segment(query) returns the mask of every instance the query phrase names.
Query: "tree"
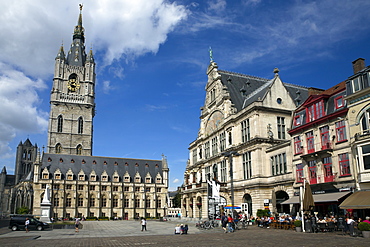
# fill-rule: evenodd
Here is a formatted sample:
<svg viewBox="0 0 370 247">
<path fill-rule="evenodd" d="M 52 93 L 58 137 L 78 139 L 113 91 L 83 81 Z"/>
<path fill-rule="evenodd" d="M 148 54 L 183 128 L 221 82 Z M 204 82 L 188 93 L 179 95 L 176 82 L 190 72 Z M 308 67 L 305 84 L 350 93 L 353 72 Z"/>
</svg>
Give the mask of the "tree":
<svg viewBox="0 0 370 247">
<path fill-rule="evenodd" d="M 174 197 L 173 200 L 173 206 L 176 208 L 181 208 L 181 196 L 178 190 L 177 193 Z"/>
<path fill-rule="evenodd" d="M 28 207 L 24 206 L 21 207 L 16 209 L 16 213 L 19 214 L 28 214 L 30 210 Z"/>
</svg>

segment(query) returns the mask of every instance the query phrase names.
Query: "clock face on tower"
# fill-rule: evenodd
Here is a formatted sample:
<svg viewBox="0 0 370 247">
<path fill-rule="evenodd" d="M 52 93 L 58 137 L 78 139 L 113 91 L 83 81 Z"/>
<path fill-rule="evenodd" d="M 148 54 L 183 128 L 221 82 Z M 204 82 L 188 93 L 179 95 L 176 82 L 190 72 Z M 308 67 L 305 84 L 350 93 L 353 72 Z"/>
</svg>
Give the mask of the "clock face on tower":
<svg viewBox="0 0 370 247">
<path fill-rule="evenodd" d="M 207 122 L 206 129 L 206 134 L 209 135 L 213 133 L 215 131 L 219 129 L 222 123 L 224 118 L 222 113 L 219 111 L 215 111 L 210 117 Z"/>
<path fill-rule="evenodd" d="M 76 78 L 70 78 L 68 82 L 68 88 L 70 92 L 75 92 L 79 89 L 80 85 L 78 83 Z"/>
</svg>

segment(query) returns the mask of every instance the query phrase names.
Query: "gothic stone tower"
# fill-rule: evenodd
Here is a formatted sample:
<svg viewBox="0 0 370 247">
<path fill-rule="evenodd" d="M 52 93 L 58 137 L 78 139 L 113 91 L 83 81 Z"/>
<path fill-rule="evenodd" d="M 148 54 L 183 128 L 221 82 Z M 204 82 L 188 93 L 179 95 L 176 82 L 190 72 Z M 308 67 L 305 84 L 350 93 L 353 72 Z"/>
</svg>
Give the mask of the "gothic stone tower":
<svg viewBox="0 0 370 247">
<path fill-rule="evenodd" d="M 95 64 L 92 51 L 91 49 L 88 56 L 85 51 L 85 44 L 84 29 L 82 25 L 82 5 L 80 5 L 80 12 L 77 25 L 74 30 L 73 41 L 66 57 L 62 45 L 55 59 L 55 66 L 53 83 L 53 87 L 51 92 L 49 124 L 48 133 L 48 153 L 53 153 L 85 155 L 92 155 L 93 127 L 93 119 L 95 112 L 95 96 L 94 92 L 95 82 Z"/>
<path fill-rule="evenodd" d="M 24 143 L 20 142 L 17 148 L 16 156 L 15 173 L 15 184 L 17 184 L 27 176 L 32 170 L 33 172 L 33 165 L 36 160 L 37 154 L 37 150 L 38 148 L 36 143 L 36 145 L 32 145 L 32 144 L 28 138 L 27 139 Z"/>
</svg>

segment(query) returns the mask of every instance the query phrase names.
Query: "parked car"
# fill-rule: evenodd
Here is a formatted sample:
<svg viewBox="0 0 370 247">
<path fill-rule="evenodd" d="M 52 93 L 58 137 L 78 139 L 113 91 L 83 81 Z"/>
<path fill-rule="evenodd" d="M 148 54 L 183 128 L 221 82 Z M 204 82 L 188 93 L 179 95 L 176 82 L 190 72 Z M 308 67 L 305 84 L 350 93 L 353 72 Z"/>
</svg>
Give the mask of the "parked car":
<svg viewBox="0 0 370 247">
<path fill-rule="evenodd" d="M 24 230 L 25 228 L 25 223 L 27 217 L 30 221 L 28 230 L 38 230 L 40 231 L 50 227 L 49 226 L 49 225 L 36 219 L 32 216 L 26 215 L 14 215 L 10 217 L 9 229 L 10 229 L 14 231 L 19 230 Z"/>
</svg>

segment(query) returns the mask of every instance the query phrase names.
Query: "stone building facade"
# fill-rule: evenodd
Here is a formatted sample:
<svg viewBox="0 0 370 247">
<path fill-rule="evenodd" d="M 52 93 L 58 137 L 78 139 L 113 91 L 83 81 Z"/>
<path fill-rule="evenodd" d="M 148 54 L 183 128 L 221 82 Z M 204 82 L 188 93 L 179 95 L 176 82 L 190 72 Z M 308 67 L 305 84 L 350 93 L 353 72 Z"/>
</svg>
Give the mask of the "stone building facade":
<svg viewBox="0 0 370 247">
<path fill-rule="evenodd" d="M 88 217 L 103 217 L 129 219 L 141 217 L 162 217 L 166 213 L 164 209 L 167 201 L 168 181 L 168 167 L 165 157 L 161 160 L 145 160 L 90 156 L 54 154 L 46 153 L 43 156 L 42 163 L 35 165 L 34 179 L 33 177 L 35 195 L 34 199 L 33 214 L 38 214 L 41 209 L 40 205 L 42 200 L 46 185 L 50 185 L 51 191 L 50 195 L 52 206 L 52 217 L 57 218 Z"/>
<path fill-rule="evenodd" d="M 201 108 L 200 125 L 197 139 L 189 145 L 189 158 L 184 176 L 184 184 L 182 188 L 182 216 L 196 218 L 206 218 L 220 214 L 226 204 L 231 204 L 233 198 L 235 206 L 241 206 L 241 210 L 251 215 L 256 215 L 257 210 L 268 207 L 274 212 L 282 212 L 284 206 L 279 203 L 294 195 L 294 185 L 293 170 L 291 165 L 292 155 L 291 139 L 287 132 L 293 111 L 315 90 L 300 86 L 284 83 L 280 79 L 277 68 L 274 71 L 275 75 L 273 79 L 267 79 L 219 70 L 216 62 L 212 61 L 207 69 L 208 81 L 205 88 L 206 92 L 205 105 Z M 210 194 L 216 183 L 219 185 L 219 198 Z"/>
<path fill-rule="evenodd" d="M 353 62 L 353 66 L 354 74 L 348 78 L 346 82 L 347 88 L 347 94 L 346 98 L 348 106 L 348 119 L 350 130 L 350 141 L 352 148 L 352 155 L 351 159 L 352 163 L 356 164 L 354 167 L 358 173 L 356 184 L 356 190 L 370 190 L 370 100 L 370 66 L 365 67 L 365 59 L 360 58 Z"/>
</svg>

